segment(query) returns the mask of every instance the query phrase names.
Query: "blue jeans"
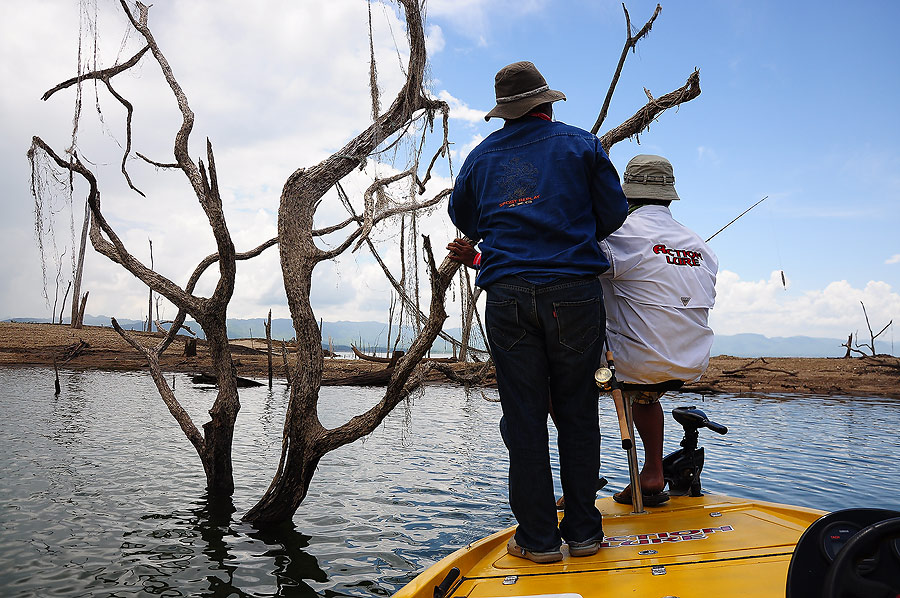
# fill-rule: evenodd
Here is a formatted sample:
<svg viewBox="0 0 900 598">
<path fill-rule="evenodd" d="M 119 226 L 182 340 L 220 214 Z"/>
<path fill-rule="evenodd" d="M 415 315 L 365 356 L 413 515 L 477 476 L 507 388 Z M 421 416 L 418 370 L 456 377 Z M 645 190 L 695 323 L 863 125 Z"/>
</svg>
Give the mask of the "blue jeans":
<svg viewBox="0 0 900 598">
<path fill-rule="evenodd" d="M 596 277 L 565 278 L 543 285 L 535 285 L 515 276 L 508 276 L 489 286 L 485 316 L 503 414 L 500 425 L 501 433 L 509 452 L 509 498 L 512 511 L 519 523 L 515 539 L 520 546 L 535 551 L 553 550 L 561 545 L 561 536 L 570 542 L 600 541 L 603 537 L 601 515 L 595 504 L 596 488 L 599 472 L 599 445 L 598 390 L 593 375 L 601 360 L 605 330 L 605 314 L 600 283 Z M 561 483 L 565 499 L 565 514 L 558 528 L 549 451 L 547 422 L 551 396 L 557 428 Z"/>
</svg>

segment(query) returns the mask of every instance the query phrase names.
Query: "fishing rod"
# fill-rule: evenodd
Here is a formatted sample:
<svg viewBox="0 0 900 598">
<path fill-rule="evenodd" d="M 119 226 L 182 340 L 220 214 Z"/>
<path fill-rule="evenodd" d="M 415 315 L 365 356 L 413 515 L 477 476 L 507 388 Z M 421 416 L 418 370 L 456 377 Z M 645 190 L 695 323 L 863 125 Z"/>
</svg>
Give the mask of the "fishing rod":
<svg viewBox="0 0 900 598">
<path fill-rule="evenodd" d="M 645 513 L 641 488 L 637 454 L 633 436 L 633 419 L 630 402 L 624 398 L 621 385 L 616 378 L 613 354 L 606 337 L 604 341 L 606 351 L 605 355 L 608 366 L 597 369 L 594 375 L 597 386 L 603 391 L 611 394 L 615 405 L 620 431 L 622 447 L 626 452 L 627 456 L 633 509 L 633 513 L 638 514 Z"/>
<path fill-rule="evenodd" d="M 727 224 L 721 228 L 706 240 L 707 243 L 713 238 L 748 212 L 768 198 L 768 196 L 766 196 L 761 199 L 745 210 Z"/>
<path fill-rule="evenodd" d="M 752 205 L 720 229 L 706 240 L 707 244 L 711 240 L 717 235 L 740 218 L 741 217 L 768 198 L 768 194 Z M 783 269 L 779 271 L 782 283 L 784 289 L 787 290 L 786 283 L 785 275 Z"/>
</svg>

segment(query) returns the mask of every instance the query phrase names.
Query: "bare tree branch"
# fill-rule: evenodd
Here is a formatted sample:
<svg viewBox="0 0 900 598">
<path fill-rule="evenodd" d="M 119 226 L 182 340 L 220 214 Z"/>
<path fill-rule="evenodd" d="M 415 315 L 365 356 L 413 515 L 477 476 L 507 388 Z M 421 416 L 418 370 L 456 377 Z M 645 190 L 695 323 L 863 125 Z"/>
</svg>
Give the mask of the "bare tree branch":
<svg viewBox="0 0 900 598">
<path fill-rule="evenodd" d="M 174 152 L 177 163 L 189 180 L 198 198 L 202 203 L 204 191 L 198 167 L 192 162 L 188 149 L 188 143 L 194 120 L 194 115 L 189 105 L 186 95 L 174 75 L 171 66 L 159 47 L 147 24 L 149 7 L 141 2 L 135 2 L 139 13 L 137 17 L 132 13 L 126 0 L 120 0 L 121 5 L 132 25 L 145 39 L 150 50 L 160 67 L 164 77 L 174 95 L 182 115 L 182 124 L 175 137 Z"/>
<path fill-rule="evenodd" d="M 430 207 L 436 205 L 452 193 L 452 189 L 444 189 L 432 198 L 428 200 L 420 202 L 414 201 L 396 205 L 390 208 L 386 209 L 374 216 L 372 222 L 372 226 L 376 225 L 384 220 L 400 214 L 412 212 Z M 364 226 L 354 231 L 341 245 L 331 250 L 322 252 L 323 259 L 331 259 L 342 253 L 355 240 L 363 235 Z"/>
<path fill-rule="evenodd" d="M 171 328 L 154 349 L 140 349 L 147 359 L 161 396 L 196 449 L 206 472 L 208 489 L 211 494 L 232 495 L 234 488 L 231 457 L 234 423 L 240 407 L 233 364 L 229 350 L 225 314 L 234 289 L 237 257 L 224 215 L 212 145 L 207 139 L 207 168 L 202 160 L 195 164 L 188 155 L 188 141 L 194 118 L 185 95 L 148 27 L 148 6 L 137 1 L 137 17 L 132 13 L 126 0 L 121 0 L 121 5 L 131 23 L 144 37 L 148 46 L 126 63 L 113 69 L 90 73 L 89 77 L 103 80 L 111 94 L 126 107 L 128 139 L 122 164 L 123 173 L 132 187 L 125 165 L 131 146 L 131 104 L 112 88 L 108 78 L 135 65 L 148 49 L 159 65 L 182 113 L 182 123 L 175 137 L 175 156 L 178 166 L 185 175 L 209 221 L 218 252 L 209 264 L 202 263 L 196 271 L 201 272 L 212 263 L 219 263 L 219 279 L 210 298 L 195 297 L 192 293 L 200 274 L 184 289 L 145 265 L 130 254 L 101 211 L 99 188 L 94 174 L 83 164 L 73 149 L 70 160 L 64 161 L 40 138 L 34 136 L 30 156 L 40 150 L 72 175 L 78 174 L 89 183 L 87 202 L 90 209 L 90 238 L 95 250 L 122 266 L 154 291 L 170 300 L 179 310 Z M 203 425 L 202 436 L 193 424 L 185 424 L 174 396 L 159 371 L 158 358 L 174 339 L 188 313 L 197 320 L 206 334 L 211 359 L 216 373 L 218 392 L 209 413 L 211 419 Z"/>
<path fill-rule="evenodd" d="M 149 48 L 149 46 L 145 46 L 140 51 L 127 61 L 113 67 L 85 74 L 71 78 L 57 85 L 43 94 L 41 98 L 44 102 L 58 91 L 68 88 L 84 80 L 97 79 L 106 82 L 116 75 L 134 66 Z"/>
<path fill-rule="evenodd" d="M 173 168 L 181 168 L 177 163 L 162 163 L 151 159 L 147 157 L 139 152 L 135 152 L 135 154 L 146 162 L 158 168 L 164 168 L 168 169 Z"/>
<path fill-rule="evenodd" d="M 324 251 L 316 247 L 312 232 L 315 212 L 324 194 L 346 176 L 383 142 L 402 129 L 421 111 L 435 112 L 442 104 L 427 98 L 424 88 L 426 57 L 423 17 L 419 0 L 398 0 L 404 10 L 410 49 L 405 83 L 390 107 L 367 128 L 334 154 L 313 167 L 296 170 L 285 183 L 280 200 L 278 225 L 279 245 L 284 283 L 297 341 L 297 366 L 292 373 L 291 394 L 285 421 L 281 460 L 266 495 L 242 518 L 257 525 L 289 520 L 305 497 L 317 463 L 326 452 L 354 440 L 375 427 L 397 403 L 417 386 L 419 374 L 413 375 L 415 366 L 431 345 L 446 317 L 442 304 L 449 279 L 440 281 L 433 292 L 433 316 L 402 359 L 396 365 L 384 396 L 376 407 L 334 430 L 326 430 L 318 418 L 316 408 L 323 370 L 321 334 L 310 300 L 312 273 L 317 263 L 336 255 L 337 251 Z M 351 243 L 372 229 L 363 222 L 347 240 Z M 370 209 L 366 215 L 374 225 L 379 216 Z M 403 213 L 403 209 L 385 211 L 379 215 L 384 218 L 390 213 Z M 411 202 L 405 209 L 417 209 L 421 204 Z M 459 264 L 450 262 L 454 273 Z"/>
<path fill-rule="evenodd" d="M 121 171 L 131 189 L 143 196 L 146 195 L 134 185 L 126 168 L 126 163 L 132 147 L 132 128 L 133 106 L 130 102 L 116 91 L 112 85 L 111 78 L 135 66 L 150 47 L 146 46 L 127 61 L 113 67 L 92 72 L 71 78 L 61 83 L 44 93 L 42 100 L 46 101 L 56 92 L 79 83 L 84 80 L 89 80 L 93 79 L 102 81 L 110 93 L 126 110 L 126 141 L 121 164 Z"/>
<path fill-rule="evenodd" d="M 633 52 L 638 41 L 649 33 L 655 20 L 662 10 L 658 3 L 652 16 L 637 34 L 632 35 L 630 16 L 624 3 L 622 4 L 626 20 L 626 40 L 615 72 L 599 115 L 594 125 L 591 130 L 591 133 L 596 135 L 606 117 L 612 97 L 620 76 L 629 50 Z"/>
<path fill-rule="evenodd" d="M 41 150 L 53 160 L 59 167 L 82 177 L 89 184 L 88 202 L 92 213 L 90 236 L 91 241 L 95 249 L 113 261 L 123 266 L 144 283 L 165 296 L 179 308 L 184 307 L 190 311 L 200 309 L 200 300 L 187 294 L 172 281 L 152 270 L 131 255 L 103 215 L 100 209 L 100 194 L 94 174 L 74 155 L 71 161 L 63 159 L 39 137 L 35 136 L 29 153 Z M 104 233 L 109 240 L 102 237 Z"/>
<path fill-rule="evenodd" d="M 640 135 L 661 113 L 668 109 L 696 98 L 701 92 L 699 82 L 699 70 L 695 70 L 688 78 L 684 86 L 648 103 L 622 124 L 601 136 L 600 140 L 604 150 L 608 152 L 615 143 L 627 138 Z"/>
<path fill-rule="evenodd" d="M 121 327 L 115 318 L 111 318 L 112 326 L 118 334 L 136 350 L 147 358 L 150 368 L 151 375 L 163 400 L 170 412 L 176 420 L 187 438 L 195 447 L 199 454 L 207 450 L 204 438 L 188 414 L 179 403 L 165 378 L 160 366 L 157 353 L 153 350 L 147 349 Z"/>
<path fill-rule="evenodd" d="M 874 333 L 869 320 L 864 303 L 860 301 L 864 314 L 870 337 L 870 343 L 857 344 L 858 346 L 867 347 L 871 350 L 872 356 L 876 356 L 875 343 L 875 339 L 887 330 L 892 324 L 892 320 L 887 323 L 877 334 Z"/>
<path fill-rule="evenodd" d="M 433 255 L 429 259 L 432 294 L 429 317 L 421 334 L 414 340 L 409 349 L 397 363 L 383 398 L 379 403 L 363 414 L 356 416 L 343 425 L 324 432 L 316 445 L 324 453 L 339 447 L 373 431 L 386 415 L 417 386 L 415 380 L 409 380 L 409 376 L 420 362 L 432 344 L 447 317 L 444 307 L 446 291 L 460 265 L 446 257 L 439 268 L 434 267 Z M 430 244 L 426 239 L 426 254 L 431 255 Z M 432 363 L 420 367 L 433 367 Z"/>
<path fill-rule="evenodd" d="M 177 327 L 174 326 L 175 322 L 174 320 L 161 320 L 163 321 L 156 320 L 157 328 L 161 331 L 167 332 L 163 325 L 168 324 L 172 324 L 174 329 L 178 330 L 182 329 L 186 331 L 193 336 L 197 336 L 196 334 L 189 326 L 182 324 Z"/>
<path fill-rule="evenodd" d="M 406 291 L 402 282 L 397 280 L 383 260 L 371 240 L 367 236 L 366 241 L 371 253 L 381 268 L 387 279 L 398 295 L 405 307 L 412 313 L 417 316 L 419 321 L 424 321 L 428 317 L 416 307 L 415 303 L 409 296 Z M 352 206 L 341 184 L 336 184 L 339 196 L 351 215 L 350 221 L 358 221 L 360 220 Z M 462 347 L 461 342 L 450 335 L 441 330 L 439 337 L 450 343 L 455 347 Z M 469 350 L 485 353 L 487 352 L 469 346 Z M 449 194 L 453 189 L 447 189 L 443 193 Z"/>
</svg>

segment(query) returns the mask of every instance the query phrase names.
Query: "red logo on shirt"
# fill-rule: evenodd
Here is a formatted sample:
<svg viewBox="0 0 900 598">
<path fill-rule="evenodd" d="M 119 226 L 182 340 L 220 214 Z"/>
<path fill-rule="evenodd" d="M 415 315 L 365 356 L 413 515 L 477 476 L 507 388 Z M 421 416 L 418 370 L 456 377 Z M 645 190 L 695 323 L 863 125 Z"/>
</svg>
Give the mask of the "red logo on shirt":
<svg viewBox="0 0 900 598">
<path fill-rule="evenodd" d="M 700 266 L 703 259 L 702 253 L 696 251 L 679 249 L 669 248 L 664 244 L 658 244 L 653 247 L 654 254 L 665 254 L 667 263 L 677 265 Z"/>
<path fill-rule="evenodd" d="M 539 199 L 541 195 L 536 195 L 531 197 L 525 197 L 514 199 L 507 200 L 500 203 L 498 207 L 514 207 L 525 204 L 529 204 Z"/>
</svg>

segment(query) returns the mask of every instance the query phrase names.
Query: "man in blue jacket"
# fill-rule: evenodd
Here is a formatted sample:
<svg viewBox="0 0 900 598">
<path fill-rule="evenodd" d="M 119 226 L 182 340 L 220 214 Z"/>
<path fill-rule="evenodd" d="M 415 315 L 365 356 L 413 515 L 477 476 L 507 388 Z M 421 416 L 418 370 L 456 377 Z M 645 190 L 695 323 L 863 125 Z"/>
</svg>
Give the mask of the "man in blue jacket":
<svg viewBox="0 0 900 598">
<path fill-rule="evenodd" d="M 553 562 L 564 558 L 560 547 L 564 538 L 571 556 L 587 556 L 596 553 L 603 538 L 601 516 L 594 503 L 599 469 L 598 391 L 592 377 L 601 360 L 605 333 L 605 315 L 598 276 L 610 266 L 598 243 L 625 222 L 627 204 L 616 171 L 595 135 L 552 119 L 552 102 L 566 99 L 563 93 L 552 90 L 531 62 L 518 62 L 502 68 L 495 77 L 496 105 L 484 118 L 504 118 L 504 126 L 487 137 L 467 157 L 457 177 L 448 210 L 451 220 L 467 237 L 480 242 L 481 264 L 475 283 L 488 291 L 485 318 L 503 412 L 500 428 L 509 453 L 509 502 L 519 525 L 508 545 L 508 553 L 538 562 Z M 547 420 L 551 396 L 557 426 L 561 485 L 566 498 L 564 517 L 558 526 L 549 454 Z"/>
</svg>

